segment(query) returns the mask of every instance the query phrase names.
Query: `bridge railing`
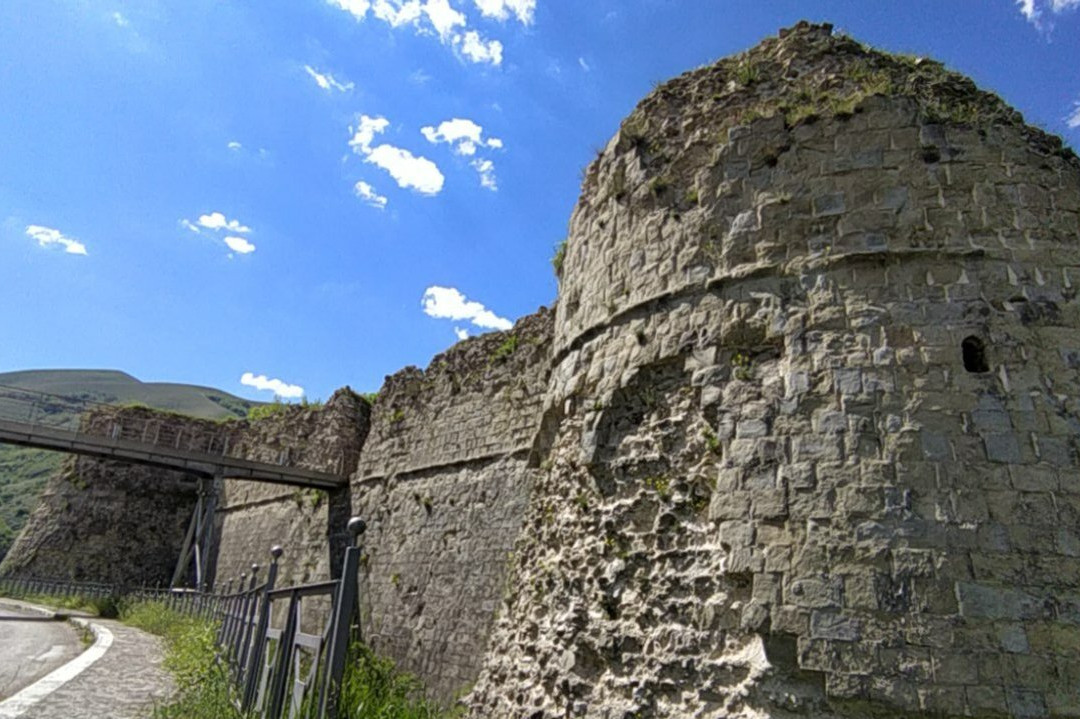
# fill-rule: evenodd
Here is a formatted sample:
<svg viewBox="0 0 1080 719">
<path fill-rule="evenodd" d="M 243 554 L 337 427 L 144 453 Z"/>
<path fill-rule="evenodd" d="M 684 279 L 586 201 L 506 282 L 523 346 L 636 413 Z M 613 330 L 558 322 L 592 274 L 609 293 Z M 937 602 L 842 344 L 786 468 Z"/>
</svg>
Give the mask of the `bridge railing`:
<svg viewBox="0 0 1080 719">
<path fill-rule="evenodd" d="M 42 428 L 75 436 L 87 435 L 131 442 L 167 451 L 174 451 L 211 457 L 233 457 L 271 465 L 296 467 L 300 466 L 317 471 L 343 476 L 354 466 L 359 453 L 353 450 L 340 450 L 336 457 L 327 457 L 326 447 L 282 447 L 250 446 L 244 441 L 242 428 L 223 423 L 216 427 L 194 426 L 183 417 L 170 420 L 166 417 L 127 413 L 121 418 L 116 416 L 117 405 L 110 405 L 83 398 L 62 396 L 15 387 L 0 385 L 0 421 L 15 422 L 29 429 Z"/>
<path fill-rule="evenodd" d="M 281 547 L 271 548 L 271 561 L 264 580 L 260 581 L 258 565 L 252 565 L 251 572 L 229 581 L 220 591 L 205 592 L 155 587 L 129 588 L 117 585 L 52 579 L 0 578 L 0 593 L 15 597 L 109 597 L 124 601 L 161 601 L 175 611 L 208 619 L 217 624 L 218 661 L 225 662 L 232 682 L 234 703 L 244 715 L 267 719 L 336 719 L 349 642 L 359 633 L 359 600 L 357 588 L 360 554 L 357 539 L 367 527 L 358 516 L 348 521 L 348 529 L 353 539 L 345 554 L 340 579 L 280 588 L 276 585 Z M 326 611 L 307 611 L 314 600 Z"/>
</svg>

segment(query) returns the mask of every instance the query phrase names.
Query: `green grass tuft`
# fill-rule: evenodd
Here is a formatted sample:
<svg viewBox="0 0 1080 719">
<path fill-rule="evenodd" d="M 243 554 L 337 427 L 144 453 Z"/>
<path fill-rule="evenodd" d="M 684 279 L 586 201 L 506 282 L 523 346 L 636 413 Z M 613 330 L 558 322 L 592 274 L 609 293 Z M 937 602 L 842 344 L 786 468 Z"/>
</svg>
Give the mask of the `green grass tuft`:
<svg viewBox="0 0 1080 719">
<path fill-rule="evenodd" d="M 369 648 L 355 643 L 350 650 L 350 657 L 343 680 L 339 706 L 340 710 L 339 716 L 345 719 L 448 719 L 459 714 L 426 699 L 420 682 L 414 676 L 398 671 L 391 660 L 376 656 Z"/>
<path fill-rule="evenodd" d="M 156 707 L 152 715 L 153 719 L 241 719 L 241 715 L 230 700 L 228 672 L 217 658 L 215 625 L 210 621 L 184 615 L 170 609 L 160 602 L 139 602 L 128 608 L 122 615 L 123 621 L 142 630 L 162 637 L 166 645 L 165 667 L 173 674 L 178 691 L 170 703 Z"/>
</svg>

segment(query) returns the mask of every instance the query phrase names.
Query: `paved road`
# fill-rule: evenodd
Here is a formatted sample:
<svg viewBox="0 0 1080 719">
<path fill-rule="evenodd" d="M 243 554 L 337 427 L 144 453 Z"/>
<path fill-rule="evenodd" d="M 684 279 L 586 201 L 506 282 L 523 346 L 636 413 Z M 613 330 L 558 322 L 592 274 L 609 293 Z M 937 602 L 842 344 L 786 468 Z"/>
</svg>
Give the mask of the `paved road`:
<svg viewBox="0 0 1080 719">
<path fill-rule="evenodd" d="M 76 630 L 66 622 L 52 620 L 38 614 L 3 606 L 0 611 L 0 700 L 7 698 L 70 660 L 83 651 L 84 647 Z"/>
<path fill-rule="evenodd" d="M 111 620 L 93 619 L 93 623 L 106 628 L 113 635 L 113 641 L 108 650 L 100 659 L 21 715 L 20 719 L 142 719 L 150 715 L 153 705 L 164 703 L 174 691 L 173 677 L 162 667 L 163 652 L 160 640 L 144 632 Z"/>
</svg>

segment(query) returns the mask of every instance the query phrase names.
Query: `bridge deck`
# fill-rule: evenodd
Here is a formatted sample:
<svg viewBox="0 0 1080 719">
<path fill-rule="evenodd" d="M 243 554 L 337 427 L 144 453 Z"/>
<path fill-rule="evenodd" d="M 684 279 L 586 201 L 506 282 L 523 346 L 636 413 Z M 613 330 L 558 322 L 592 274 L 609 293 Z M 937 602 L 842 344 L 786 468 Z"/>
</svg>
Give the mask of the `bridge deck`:
<svg viewBox="0 0 1080 719">
<path fill-rule="evenodd" d="M 250 480 L 302 487 L 330 490 L 347 486 L 348 478 L 299 468 L 251 461 L 226 455 L 208 454 L 118 438 L 114 438 L 0 419 L 0 443 L 85 455 L 181 471 L 198 476 Z"/>
</svg>

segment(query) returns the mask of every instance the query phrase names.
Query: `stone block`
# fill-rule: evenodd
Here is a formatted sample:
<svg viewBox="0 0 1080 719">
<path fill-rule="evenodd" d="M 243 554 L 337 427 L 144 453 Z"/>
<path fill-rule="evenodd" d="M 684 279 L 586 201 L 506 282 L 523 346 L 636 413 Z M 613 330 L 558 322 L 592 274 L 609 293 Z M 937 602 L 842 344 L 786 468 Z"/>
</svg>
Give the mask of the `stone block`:
<svg viewBox="0 0 1080 719">
<path fill-rule="evenodd" d="M 840 442 L 835 438 L 826 435 L 814 436 L 804 436 L 795 436 L 792 441 L 792 454 L 795 461 L 819 460 L 832 461 L 840 459 L 842 455 Z"/>
<path fill-rule="evenodd" d="M 923 457 L 933 461 L 940 461 L 952 459 L 952 454 L 948 437 L 944 434 L 924 429 L 920 431 L 920 441 Z"/>
<path fill-rule="evenodd" d="M 986 685 L 973 685 L 965 687 L 966 697 L 969 709 L 976 716 L 1007 716 L 1009 711 L 1004 688 L 1000 686 Z"/>
<path fill-rule="evenodd" d="M 787 493 L 783 490 L 760 490 L 753 493 L 753 514 L 755 518 L 771 520 L 786 517 L 788 513 Z"/>
<path fill-rule="evenodd" d="M 823 434 L 835 434 L 847 431 L 847 415 L 843 412 L 827 409 L 823 409 L 814 412 L 812 418 L 813 428 L 816 433 Z"/>
<path fill-rule="evenodd" d="M 796 606 L 807 608 L 840 608 L 843 584 L 842 578 L 824 576 L 793 580 L 789 585 L 786 598 L 787 602 Z"/>
<path fill-rule="evenodd" d="M 1061 437 L 1041 435 L 1036 435 L 1035 442 L 1037 455 L 1041 461 L 1054 467 L 1067 468 L 1075 467 L 1076 462 L 1076 453 L 1069 441 Z"/>
<path fill-rule="evenodd" d="M 748 517 L 750 512 L 751 493 L 743 490 L 724 492 L 714 492 L 710 501 L 708 512 L 709 519 L 714 521 L 744 518 Z"/>
<path fill-rule="evenodd" d="M 1037 597 L 1022 591 L 963 582 L 959 582 L 955 585 L 960 615 L 969 618 L 981 618 L 995 620 L 1025 620 L 1039 618 L 1043 613 L 1043 602 Z"/>
<path fill-rule="evenodd" d="M 1043 694 L 1032 689 L 1015 687 L 1006 687 L 1006 698 L 1010 715 L 1019 719 L 1034 719 L 1049 716 Z"/>
<path fill-rule="evenodd" d="M 833 216 L 843 214 L 846 209 L 844 193 L 840 192 L 818 195 L 813 198 L 813 214 L 818 217 Z"/>
<path fill-rule="evenodd" d="M 721 544 L 733 547 L 748 547 L 754 545 L 754 527 L 752 523 L 748 521 L 725 521 L 720 523 L 717 529 L 717 538 Z"/>
<path fill-rule="evenodd" d="M 834 371 L 834 380 L 836 391 L 845 396 L 853 396 L 862 393 L 862 370 L 858 368 L 842 368 Z"/>
<path fill-rule="evenodd" d="M 1003 433 L 1001 434 L 987 434 L 983 436 L 983 440 L 987 459 L 993 462 L 1014 464 L 1022 462 L 1022 456 L 1018 439 L 1014 433 Z"/>
<path fill-rule="evenodd" d="M 1015 489 L 1028 492 L 1049 492 L 1056 491 L 1059 485 L 1057 472 L 1051 468 L 1042 466 L 1022 465 L 1014 465 L 1009 467 L 1009 473 L 1012 485 Z"/>
<path fill-rule="evenodd" d="M 945 687 L 939 686 L 925 686 L 918 689 L 921 709 L 936 716 L 960 716 L 965 714 L 966 706 L 966 695 L 964 687 L 960 686 Z"/>
<path fill-rule="evenodd" d="M 983 433 L 1007 433 L 1012 431 L 1013 427 L 1008 413 L 1004 411 L 995 409 L 990 410 L 982 409 L 976 409 L 971 412 L 971 421 L 976 430 Z"/>
<path fill-rule="evenodd" d="M 769 428 L 767 422 L 761 419 L 743 419 L 738 422 L 736 426 L 736 437 L 741 438 L 759 438 L 767 436 L 769 432 Z"/>
<path fill-rule="evenodd" d="M 1001 648 L 1010 653 L 1016 653 L 1025 654 L 1030 651 L 1030 646 L 1023 625 L 1015 623 L 1000 625 L 997 630 L 999 640 Z"/>
<path fill-rule="evenodd" d="M 824 611 L 813 611 L 810 616 L 810 636 L 815 639 L 825 639 L 848 642 L 860 640 L 862 634 L 862 624 L 858 618 L 834 612 Z"/>
</svg>

